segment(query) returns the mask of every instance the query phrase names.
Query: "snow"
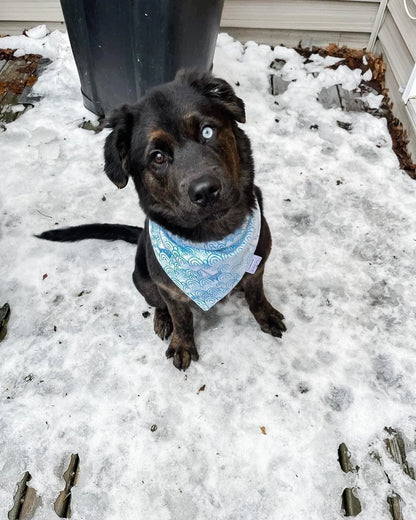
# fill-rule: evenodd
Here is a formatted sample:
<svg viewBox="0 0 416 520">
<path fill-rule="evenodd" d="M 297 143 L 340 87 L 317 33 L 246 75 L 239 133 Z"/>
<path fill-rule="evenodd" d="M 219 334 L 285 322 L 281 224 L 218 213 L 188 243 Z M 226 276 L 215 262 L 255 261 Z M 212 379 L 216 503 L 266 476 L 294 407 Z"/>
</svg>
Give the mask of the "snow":
<svg viewBox="0 0 416 520">
<path fill-rule="evenodd" d="M 82 105 L 77 75 L 66 34 L 36 30 L 31 37 L 0 38 L 0 46 L 37 52 L 53 60 L 33 88 L 43 99 L 0 134 L 2 188 L 0 193 L 1 223 L 0 303 L 8 301 L 12 310 L 7 337 L 0 345 L 0 516 L 5 519 L 12 506 L 16 484 L 27 470 L 42 501 L 34 520 L 57 518 L 52 506 L 64 484 L 62 477 L 72 452 L 80 455 L 80 469 L 71 504 L 73 519 L 204 519 L 331 520 L 342 518 L 341 495 L 345 487 L 356 487 L 362 506 L 361 520 L 391 520 L 386 497 L 395 490 L 403 499 L 403 516 L 409 520 L 416 510 L 416 486 L 386 454 L 384 426 L 398 429 L 413 442 L 416 423 L 416 298 L 415 293 L 416 253 L 415 183 L 399 167 L 384 120 L 366 114 L 324 109 L 316 99 L 320 89 L 340 82 L 347 89 L 357 88 L 363 74 L 341 65 L 337 70 L 325 69 L 329 63 L 317 56 L 308 64 L 292 49 L 238 42 L 223 33 L 218 40 L 213 72 L 232 83 L 247 105 L 247 124 L 242 126 L 252 140 L 257 176 L 264 195 L 265 210 L 275 244 L 265 272 L 267 297 L 285 314 L 288 331 L 280 341 L 261 332 L 239 294 L 206 313 L 195 310 L 195 331 L 200 357 L 184 375 L 163 357 L 167 346 L 153 334 L 152 313 L 131 282 L 135 250 L 130 244 L 89 241 L 76 244 L 57 244 L 37 240 L 32 234 L 57 226 L 109 221 L 141 226 L 143 219 L 132 184 L 118 191 L 103 174 L 102 146 L 108 131 L 97 134 L 78 128 L 84 117 L 95 119 Z M 281 72 L 291 82 L 286 92 L 274 98 L 269 92 L 270 63 L 276 58 L 287 60 Z M 345 475 L 339 467 L 337 449 L 345 441 L 359 470 Z M 339 127 L 337 121 L 351 124 L 349 131 Z M 415 463 L 415 450 L 409 450 L 409 462 Z"/>
<path fill-rule="evenodd" d="M 26 33 L 29 38 L 36 39 L 42 39 L 46 37 L 49 32 L 46 25 L 41 25 L 28 29 Z"/>
</svg>

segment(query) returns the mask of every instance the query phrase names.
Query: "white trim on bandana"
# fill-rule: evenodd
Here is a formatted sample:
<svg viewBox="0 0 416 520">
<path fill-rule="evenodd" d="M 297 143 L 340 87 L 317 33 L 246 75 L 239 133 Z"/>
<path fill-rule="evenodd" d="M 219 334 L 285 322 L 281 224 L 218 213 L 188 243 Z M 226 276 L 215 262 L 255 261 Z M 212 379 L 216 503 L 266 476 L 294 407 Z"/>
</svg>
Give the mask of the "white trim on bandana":
<svg viewBox="0 0 416 520">
<path fill-rule="evenodd" d="M 241 227 L 233 233 L 218 241 L 204 242 L 191 242 L 171 233 L 149 219 L 149 235 L 157 259 L 166 273 L 177 286 L 200 307 L 206 311 L 223 298 L 237 285 L 251 264 L 257 245 L 260 233 L 261 223 L 261 213 L 257 202 L 253 215 L 248 216 Z"/>
</svg>

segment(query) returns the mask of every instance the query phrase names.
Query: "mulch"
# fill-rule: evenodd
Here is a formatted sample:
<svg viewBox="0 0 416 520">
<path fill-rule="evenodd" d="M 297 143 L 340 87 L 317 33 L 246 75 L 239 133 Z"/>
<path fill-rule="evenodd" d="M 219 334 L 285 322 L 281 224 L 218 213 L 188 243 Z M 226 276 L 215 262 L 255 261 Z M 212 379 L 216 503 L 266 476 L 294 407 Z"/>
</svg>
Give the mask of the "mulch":
<svg viewBox="0 0 416 520">
<path fill-rule="evenodd" d="M 372 80 L 363 83 L 369 88 L 375 91 L 379 94 L 383 95 L 383 100 L 381 108 L 386 119 L 388 128 L 392 141 L 392 147 L 398 158 L 401 167 L 411 178 L 416 179 L 416 164 L 413 163 L 407 148 L 409 141 L 407 133 L 402 124 L 394 115 L 392 111 L 393 105 L 388 95 L 388 90 L 385 84 L 385 78 L 386 66 L 382 58 L 371 53 L 363 49 L 361 50 L 351 49 L 345 46 L 339 47 L 335 44 L 331 44 L 325 48 L 315 47 L 309 48 L 305 48 L 298 46 L 295 50 L 304 57 L 308 58 L 313 54 L 318 53 L 321 57 L 331 56 L 341 58 L 343 60 L 330 67 L 335 69 L 341 65 L 346 65 L 352 69 L 360 69 L 364 72 L 368 70 L 372 71 Z"/>
<path fill-rule="evenodd" d="M 16 94 L 21 94 L 26 86 L 32 86 L 37 80 L 36 70 L 39 62 L 42 57 L 41 55 L 33 54 L 28 54 L 18 57 L 13 56 L 15 49 L 0 49 L 0 61 L 6 61 L 6 65 L 0 73 L 0 97 L 10 91 Z M 17 66 L 13 68 L 13 75 L 8 76 L 6 73 L 9 68 L 7 66 L 8 62 L 14 62 Z"/>
</svg>

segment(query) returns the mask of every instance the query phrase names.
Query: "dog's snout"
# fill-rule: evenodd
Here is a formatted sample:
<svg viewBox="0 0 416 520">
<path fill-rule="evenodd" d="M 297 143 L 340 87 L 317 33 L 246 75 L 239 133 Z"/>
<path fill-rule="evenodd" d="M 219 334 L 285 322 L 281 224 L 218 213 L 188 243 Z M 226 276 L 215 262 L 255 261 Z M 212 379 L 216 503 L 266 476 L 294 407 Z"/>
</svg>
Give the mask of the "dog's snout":
<svg viewBox="0 0 416 520">
<path fill-rule="evenodd" d="M 207 206 L 212 204 L 216 202 L 219 198 L 221 190 L 221 185 L 219 180 L 215 177 L 211 175 L 205 175 L 193 181 L 190 185 L 188 191 L 189 197 L 192 202 L 200 206 Z"/>
</svg>

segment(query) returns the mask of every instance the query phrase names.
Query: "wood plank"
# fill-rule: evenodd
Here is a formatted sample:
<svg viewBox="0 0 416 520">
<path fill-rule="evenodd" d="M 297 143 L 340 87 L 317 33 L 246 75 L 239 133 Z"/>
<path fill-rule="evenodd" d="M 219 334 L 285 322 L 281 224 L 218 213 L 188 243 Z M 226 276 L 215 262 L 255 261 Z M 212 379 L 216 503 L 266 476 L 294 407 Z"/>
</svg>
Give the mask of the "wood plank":
<svg viewBox="0 0 416 520">
<path fill-rule="evenodd" d="M 29 472 L 25 472 L 22 479 L 18 484 L 13 498 L 14 500 L 14 504 L 12 508 L 8 513 L 8 520 L 31 520 L 33 517 L 38 506 L 40 505 L 41 501 L 34 489 L 28 486 L 28 483 L 31 479 Z"/>
<path fill-rule="evenodd" d="M 267 44 L 273 46 L 280 45 L 284 45 L 288 47 L 297 47 L 300 43 L 302 47 L 310 47 L 314 46 L 321 47 L 327 47 L 330 43 L 334 43 L 340 46 L 346 45 L 351 48 L 360 49 L 365 48 L 369 37 L 369 33 L 361 33 L 325 31 L 307 31 L 293 30 L 271 29 L 261 29 L 237 27 L 229 27 L 221 26 L 221 31 L 229 34 L 234 38 L 242 42 L 253 41 L 262 44 Z"/>
<path fill-rule="evenodd" d="M 345 473 L 353 472 L 356 470 L 351 462 L 351 454 L 348 448 L 345 443 L 341 443 L 338 449 L 338 460 L 342 470 Z"/>
<path fill-rule="evenodd" d="M 357 516 L 362 510 L 360 501 L 357 496 L 357 488 L 344 488 L 342 495 L 342 508 L 346 516 Z M 338 449 L 338 461 L 344 473 L 355 473 L 356 469 L 351 462 L 351 454 L 348 449 L 345 443 L 342 443 Z"/>
<path fill-rule="evenodd" d="M 414 61 L 402 36 L 395 22 L 390 13 L 388 13 L 381 28 L 378 36 L 383 48 L 383 53 L 387 58 L 398 83 L 401 87 L 405 87 L 412 71 L 414 63 Z"/>
<path fill-rule="evenodd" d="M 400 496 L 396 493 L 394 493 L 386 499 L 389 505 L 390 512 L 392 516 L 393 520 L 404 520 L 404 518 L 402 512 L 402 500 Z"/>
<path fill-rule="evenodd" d="M 11 313 L 9 304 L 5 303 L 0 309 L 0 341 L 1 341 L 6 337 L 7 331 L 7 326 L 10 316 Z"/>
<path fill-rule="evenodd" d="M 385 439 L 385 444 L 387 451 L 392 459 L 401 467 L 402 471 L 412 479 L 415 480 L 415 473 L 413 468 L 408 463 L 406 453 L 406 443 L 401 433 L 393 428 L 384 428 L 389 435 L 389 437 Z M 394 491 L 387 499 L 390 507 L 390 511 L 394 520 L 404 520 L 402 512 L 402 506 L 403 502 L 399 494 Z"/>
<path fill-rule="evenodd" d="M 59 495 L 54 504 L 54 509 L 57 515 L 61 518 L 69 518 L 71 515 L 71 511 L 70 507 L 71 501 L 71 492 L 72 488 L 76 483 L 78 475 L 79 467 L 79 456 L 76 454 L 72 454 L 70 460 L 69 466 L 63 475 L 63 478 L 65 482 L 65 486 L 63 491 Z"/>
<path fill-rule="evenodd" d="M 308 0 L 281 0 L 277 2 L 273 0 L 263 0 L 255 2 L 251 0 L 228 0 L 224 6 L 222 21 L 223 27 L 243 27 L 267 29 L 325 30 L 348 32 L 366 32 L 371 33 L 378 10 L 378 3 L 372 2 L 360 2 L 337 0 L 316 0 L 312 2 Z"/>
<path fill-rule="evenodd" d="M 32 520 L 33 517 L 37 508 L 41 503 L 40 497 L 37 496 L 36 490 L 28 486 L 26 492 L 18 520 Z"/>
<path fill-rule="evenodd" d="M 345 512 L 345 516 L 349 517 L 352 516 L 356 516 L 360 514 L 362 510 L 360 501 L 357 496 L 357 488 L 345 488 L 342 495 L 342 507 Z"/>
<path fill-rule="evenodd" d="M 17 484 L 16 491 L 13 498 L 14 502 L 12 509 L 8 513 L 8 520 L 17 520 L 19 517 L 27 487 L 27 483 L 31 478 L 29 472 L 25 472 L 21 481 Z"/>
<path fill-rule="evenodd" d="M 398 464 L 399 464 L 404 473 L 409 476 L 412 480 L 416 480 L 415 476 L 415 472 L 413 468 L 408 464 L 406 450 L 408 447 L 403 437 L 400 432 L 392 428 L 386 428 L 387 433 L 389 433 L 390 437 L 386 438 L 385 441 L 386 448 L 392 459 Z M 413 444 L 411 447 L 414 448 Z"/>
</svg>

